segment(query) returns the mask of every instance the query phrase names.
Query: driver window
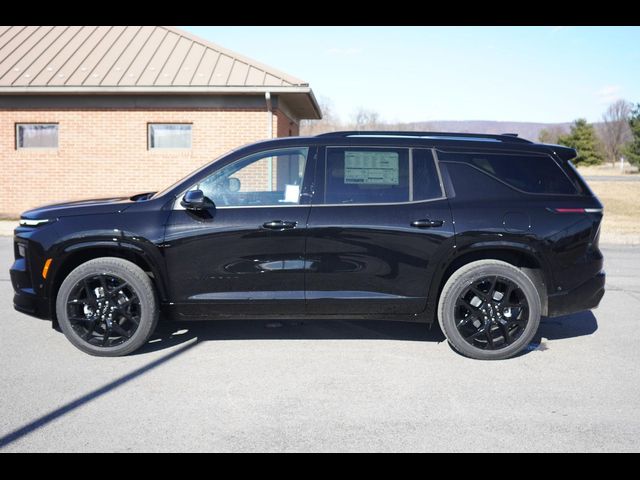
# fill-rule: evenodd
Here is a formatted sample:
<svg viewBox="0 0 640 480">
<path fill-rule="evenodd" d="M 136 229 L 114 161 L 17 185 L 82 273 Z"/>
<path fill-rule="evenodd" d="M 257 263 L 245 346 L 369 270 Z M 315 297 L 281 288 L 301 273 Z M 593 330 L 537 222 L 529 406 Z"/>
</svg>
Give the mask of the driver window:
<svg viewBox="0 0 640 480">
<path fill-rule="evenodd" d="M 308 152 L 308 148 L 289 148 L 258 153 L 239 160 L 219 170 L 194 187 L 203 190 L 204 195 L 214 202 L 218 206 L 253 206 L 299 204 L 299 201 Z"/>
</svg>

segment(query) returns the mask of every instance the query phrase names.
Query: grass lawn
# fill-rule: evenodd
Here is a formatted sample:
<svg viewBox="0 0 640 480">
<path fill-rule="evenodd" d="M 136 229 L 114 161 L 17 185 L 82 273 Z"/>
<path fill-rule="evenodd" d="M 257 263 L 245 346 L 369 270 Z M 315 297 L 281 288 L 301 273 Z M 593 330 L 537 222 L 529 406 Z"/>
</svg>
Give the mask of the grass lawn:
<svg viewBox="0 0 640 480">
<path fill-rule="evenodd" d="M 591 181 L 587 183 L 604 205 L 604 219 L 601 234 L 601 243 L 625 243 L 640 244 L 640 213 L 639 209 L 640 193 L 640 182 Z"/>
<path fill-rule="evenodd" d="M 586 166 L 582 166 L 578 167 L 578 170 L 582 176 L 608 176 L 631 175 L 638 175 L 638 167 L 629 165 L 628 163 L 625 163 L 624 171 L 621 170 L 619 164 L 613 165 L 610 162 L 602 165 Z"/>
</svg>

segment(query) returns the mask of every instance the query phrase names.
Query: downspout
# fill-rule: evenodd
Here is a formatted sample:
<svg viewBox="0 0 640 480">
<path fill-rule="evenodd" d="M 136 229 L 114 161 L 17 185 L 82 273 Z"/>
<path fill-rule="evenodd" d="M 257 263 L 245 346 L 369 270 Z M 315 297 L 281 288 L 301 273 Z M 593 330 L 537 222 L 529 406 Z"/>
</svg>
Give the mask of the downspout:
<svg viewBox="0 0 640 480">
<path fill-rule="evenodd" d="M 272 109 L 271 96 L 269 91 L 265 92 L 265 96 L 267 112 L 267 138 L 272 140 L 273 136 L 273 126 Z M 268 162 L 268 191 L 273 191 L 273 158 L 271 157 Z"/>
</svg>

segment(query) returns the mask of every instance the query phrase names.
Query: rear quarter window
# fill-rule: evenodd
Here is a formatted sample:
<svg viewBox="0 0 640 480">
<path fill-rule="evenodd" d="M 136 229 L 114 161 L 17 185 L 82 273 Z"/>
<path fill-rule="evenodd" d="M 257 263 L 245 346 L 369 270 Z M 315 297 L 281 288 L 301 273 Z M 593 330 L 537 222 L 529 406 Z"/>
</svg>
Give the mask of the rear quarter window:
<svg viewBox="0 0 640 480">
<path fill-rule="evenodd" d="M 466 153 L 438 152 L 438 158 L 444 162 L 456 162 L 463 163 L 497 179 L 516 189 L 527 193 L 540 194 L 577 194 L 576 188 L 559 165 L 550 156 L 544 155 L 509 154 L 483 153 Z"/>
</svg>

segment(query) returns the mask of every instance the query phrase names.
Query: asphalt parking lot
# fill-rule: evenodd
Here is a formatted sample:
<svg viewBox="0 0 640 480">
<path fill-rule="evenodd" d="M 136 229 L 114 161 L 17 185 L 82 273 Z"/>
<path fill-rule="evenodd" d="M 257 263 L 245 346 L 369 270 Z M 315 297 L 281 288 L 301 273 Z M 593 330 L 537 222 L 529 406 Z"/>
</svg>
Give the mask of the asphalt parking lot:
<svg viewBox="0 0 640 480">
<path fill-rule="evenodd" d="M 45 322 L 14 312 L 8 270 L 12 260 L 11 238 L 0 237 L 0 452 L 55 451 L 591 451 L 640 451 L 640 247 L 604 247 L 609 288 L 598 310 L 544 321 L 537 337 L 526 353 L 508 361 L 482 362 L 464 358 L 451 351 L 438 329 L 429 332 L 423 325 L 382 322 L 286 322 L 276 329 L 265 322 L 221 322 L 165 326 L 140 353 L 124 358 L 95 358 L 79 352 Z"/>
</svg>

